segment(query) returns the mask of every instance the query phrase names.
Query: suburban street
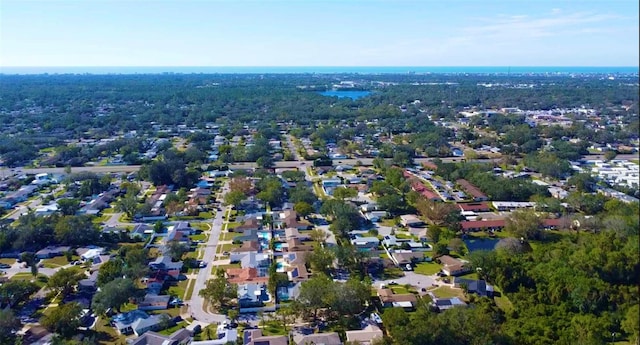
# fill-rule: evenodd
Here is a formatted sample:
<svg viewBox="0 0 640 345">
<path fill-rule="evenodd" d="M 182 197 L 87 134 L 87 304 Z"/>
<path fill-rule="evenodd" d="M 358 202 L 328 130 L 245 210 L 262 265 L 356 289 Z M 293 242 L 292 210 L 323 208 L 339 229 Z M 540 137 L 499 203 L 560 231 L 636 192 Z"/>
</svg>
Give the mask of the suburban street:
<svg viewBox="0 0 640 345">
<path fill-rule="evenodd" d="M 199 321 L 210 323 L 220 323 L 226 320 L 226 316 L 221 314 L 212 314 L 204 310 L 204 299 L 198 295 L 200 290 L 204 289 L 206 282 L 212 277 L 212 265 L 216 258 L 216 250 L 224 221 L 224 217 L 230 208 L 225 206 L 222 211 L 218 211 L 212 223 L 212 227 L 208 240 L 206 244 L 202 261 L 208 264 L 199 270 L 195 283 L 194 291 L 189 304 L 189 311 L 193 318 Z M 220 194 L 222 196 L 228 192 L 229 185 L 228 182 L 222 188 Z"/>
</svg>

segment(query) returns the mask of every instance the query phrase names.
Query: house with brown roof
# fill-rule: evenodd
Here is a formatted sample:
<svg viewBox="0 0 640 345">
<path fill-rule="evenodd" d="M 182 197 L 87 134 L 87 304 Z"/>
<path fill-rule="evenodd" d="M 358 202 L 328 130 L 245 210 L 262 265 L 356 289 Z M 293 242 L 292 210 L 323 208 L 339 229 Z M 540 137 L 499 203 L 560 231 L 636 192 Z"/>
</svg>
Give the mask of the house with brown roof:
<svg viewBox="0 0 640 345">
<path fill-rule="evenodd" d="M 464 179 L 460 179 L 456 181 L 457 184 L 467 191 L 467 193 L 473 197 L 474 201 L 485 201 L 489 199 L 480 189 L 472 184 L 468 181 Z"/>
<path fill-rule="evenodd" d="M 394 294 L 393 290 L 386 288 L 382 288 L 377 290 L 377 294 L 384 308 L 385 307 L 395 307 L 407 309 L 412 309 L 416 307 L 417 299 L 415 295 L 409 293 L 407 294 Z"/>
<path fill-rule="evenodd" d="M 470 271 L 470 266 L 464 262 L 458 259 L 452 257 L 448 255 L 443 255 L 437 259 L 443 266 L 442 270 L 446 275 L 453 276 L 462 274 L 466 273 Z"/>
<path fill-rule="evenodd" d="M 262 221 L 256 218 L 256 217 L 253 217 L 246 219 L 244 223 L 241 225 L 229 230 L 235 232 L 242 232 L 254 230 L 257 231 L 261 229 L 262 227 Z"/>
<path fill-rule="evenodd" d="M 308 235 L 302 235 L 297 228 L 286 228 L 284 231 L 284 235 L 285 239 L 290 240 L 288 239 L 296 238 L 300 239 L 302 241 L 306 241 L 310 239 Z"/>
<path fill-rule="evenodd" d="M 424 252 L 419 251 L 403 250 L 396 250 L 391 254 L 399 266 L 413 263 L 415 261 L 420 261 L 424 260 Z"/>
<path fill-rule="evenodd" d="M 258 283 L 268 283 L 268 277 L 264 276 L 260 277 L 257 268 L 230 268 L 226 270 L 227 279 L 229 283 L 238 284 L 242 284 L 251 282 Z"/>
<path fill-rule="evenodd" d="M 310 224 L 298 221 L 298 217 L 297 213 L 293 210 L 285 210 L 278 215 L 279 217 L 278 219 L 274 219 L 274 226 L 282 228 L 294 228 L 298 230 L 306 230 L 310 228 Z"/>
<path fill-rule="evenodd" d="M 343 345 L 337 332 L 332 332 L 330 333 L 316 333 L 305 335 L 297 333 L 293 337 L 293 342 L 297 345 L 321 344 L 324 345 Z"/>
<path fill-rule="evenodd" d="M 243 339 L 243 345 L 288 345 L 288 336 L 264 336 L 261 329 L 248 329 L 244 330 Z"/>
<path fill-rule="evenodd" d="M 486 202 L 474 202 L 470 203 L 459 203 L 458 206 L 462 212 L 487 212 L 491 210 L 490 205 Z"/>
<path fill-rule="evenodd" d="M 298 238 L 291 238 L 286 241 L 287 246 L 282 248 L 284 249 L 288 252 L 299 252 L 310 251 L 314 249 L 311 245 L 307 245 L 303 244 L 301 240 Z"/>
</svg>

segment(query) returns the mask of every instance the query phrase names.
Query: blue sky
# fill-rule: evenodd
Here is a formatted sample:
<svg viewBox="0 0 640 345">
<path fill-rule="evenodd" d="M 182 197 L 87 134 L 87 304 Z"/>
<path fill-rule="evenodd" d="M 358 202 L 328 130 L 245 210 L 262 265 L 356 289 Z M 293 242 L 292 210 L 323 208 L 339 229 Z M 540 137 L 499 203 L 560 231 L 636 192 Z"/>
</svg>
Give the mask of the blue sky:
<svg viewBox="0 0 640 345">
<path fill-rule="evenodd" d="M 638 66 L 639 54 L 638 0 L 574 0 L 570 1 L 468 0 L 359 1 L 355 0 L 266 0 L 260 1 L 232 0 L 166 0 L 162 1 L 92 0 L 55 1 L 0 0 L 0 66 L 403 66 Z"/>
</svg>

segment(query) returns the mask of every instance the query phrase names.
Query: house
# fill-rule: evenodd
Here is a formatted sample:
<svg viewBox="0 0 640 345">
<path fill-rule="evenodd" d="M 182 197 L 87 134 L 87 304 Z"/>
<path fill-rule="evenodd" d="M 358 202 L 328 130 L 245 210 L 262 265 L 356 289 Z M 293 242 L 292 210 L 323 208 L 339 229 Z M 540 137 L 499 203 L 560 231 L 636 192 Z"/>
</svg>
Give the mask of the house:
<svg viewBox="0 0 640 345">
<path fill-rule="evenodd" d="M 192 332 L 183 328 L 176 331 L 170 335 L 164 335 L 152 331 L 148 331 L 142 335 L 131 342 L 130 345 L 187 345 L 192 343 Z"/>
<path fill-rule="evenodd" d="M 77 254 L 81 257 L 82 260 L 88 261 L 92 260 L 97 257 L 102 256 L 105 251 L 105 249 L 101 247 L 90 246 L 85 248 L 80 248 L 76 250 Z"/>
<path fill-rule="evenodd" d="M 487 284 L 485 280 L 477 280 L 469 279 L 454 277 L 453 283 L 455 287 L 461 288 L 465 286 L 468 293 L 476 294 L 483 297 L 486 296 L 492 297 L 494 290 L 492 286 Z"/>
<path fill-rule="evenodd" d="M 262 336 L 262 329 L 248 329 L 244 330 L 243 339 L 243 345 L 288 345 L 288 336 Z"/>
<path fill-rule="evenodd" d="M 237 289 L 238 303 L 241 308 L 250 308 L 263 306 L 265 302 L 270 301 L 271 298 L 268 292 L 266 283 L 243 283 L 237 285 Z"/>
<path fill-rule="evenodd" d="M 302 244 L 302 241 L 298 238 L 292 238 L 287 240 L 286 251 L 289 252 L 302 252 L 309 251 L 313 250 L 313 246 L 309 245 Z"/>
<path fill-rule="evenodd" d="M 35 254 L 38 259 L 45 259 L 64 255 L 64 253 L 68 251 L 72 248 L 68 246 L 48 246 L 36 252 Z"/>
<path fill-rule="evenodd" d="M 297 217 L 298 219 L 297 213 L 293 210 L 286 210 L 278 214 L 279 218 L 274 221 L 274 226 L 289 228 L 294 228 L 298 230 L 305 230 L 309 229 L 311 225 L 307 223 L 298 222 Z"/>
<path fill-rule="evenodd" d="M 395 262 L 399 265 L 405 265 L 410 264 L 417 261 L 424 261 L 424 252 L 418 251 L 414 252 L 410 250 L 396 250 L 391 254 L 393 257 Z"/>
<path fill-rule="evenodd" d="M 165 271 L 165 272 L 169 271 L 176 270 L 180 271 L 183 266 L 183 262 L 179 261 L 174 263 L 169 256 L 159 256 L 153 261 L 149 263 L 149 267 L 153 270 Z"/>
<path fill-rule="evenodd" d="M 147 238 L 153 235 L 154 231 L 153 227 L 147 224 L 141 223 L 137 223 L 131 232 L 130 235 L 131 238 L 137 237 L 140 238 Z"/>
<path fill-rule="evenodd" d="M 536 202 L 521 202 L 501 201 L 496 201 L 492 202 L 494 208 L 498 210 L 499 211 L 511 211 L 519 209 L 532 208 L 536 206 Z"/>
<path fill-rule="evenodd" d="M 228 282 L 234 284 L 238 284 L 251 282 L 264 283 L 268 283 L 268 277 L 264 275 L 260 276 L 258 273 L 258 269 L 254 268 L 228 268 L 226 272 Z"/>
<path fill-rule="evenodd" d="M 443 255 L 438 258 L 438 260 L 443 266 L 442 270 L 446 275 L 453 276 L 462 274 L 466 273 L 470 271 L 470 267 L 464 262 L 458 259 L 452 257 L 448 255 Z"/>
<path fill-rule="evenodd" d="M 258 240 L 251 240 L 249 241 L 244 241 L 240 247 L 231 249 L 230 254 L 230 263 L 238 262 L 249 252 L 260 252 L 260 244 Z"/>
<path fill-rule="evenodd" d="M 406 215 L 401 215 L 400 217 L 401 221 L 401 225 L 405 227 L 418 227 L 424 224 L 424 222 L 420 219 L 419 219 L 417 215 L 413 214 L 408 214 Z"/>
<path fill-rule="evenodd" d="M 304 235 L 300 234 L 299 230 L 295 228 L 286 228 L 284 232 L 284 236 L 288 241 L 288 239 L 297 238 L 302 241 L 305 241 L 310 239 L 308 235 Z"/>
<path fill-rule="evenodd" d="M 262 221 L 258 219 L 255 217 L 250 217 L 245 220 L 243 224 L 233 229 L 229 229 L 235 232 L 244 232 L 248 230 L 253 230 L 257 231 L 261 229 L 262 227 Z"/>
<path fill-rule="evenodd" d="M 460 208 L 461 212 L 487 212 L 491 210 L 490 205 L 486 202 L 473 202 L 471 203 L 459 203 L 458 206 Z"/>
<path fill-rule="evenodd" d="M 82 291 L 93 292 L 96 290 L 96 284 L 98 276 L 98 270 L 94 270 L 90 275 L 88 278 L 83 279 L 78 282 L 78 290 Z"/>
<path fill-rule="evenodd" d="M 492 230 L 502 230 L 506 226 L 506 222 L 504 219 L 500 220 L 473 220 L 461 221 L 460 224 L 463 232 L 470 232 Z"/>
<path fill-rule="evenodd" d="M 457 297 L 452 297 L 454 298 L 434 298 L 432 302 L 431 303 L 432 306 L 439 311 L 442 311 L 450 309 L 454 307 L 461 306 L 466 306 L 466 304 Z"/>
<path fill-rule="evenodd" d="M 142 300 L 137 303 L 139 310 L 162 310 L 167 309 L 171 296 L 167 295 L 146 294 Z"/>
<path fill-rule="evenodd" d="M 332 332 L 330 333 L 315 333 L 306 335 L 298 333 L 293 336 L 293 342 L 297 345 L 319 344 L 326 345 L 343 345 L 337 332 Z"/>
<path fill-rule="evenodd" d="M 467 191 L 467 193 L 473 197 L 474 201 L 484 201 L 488 200 L 488 198 L 480 189 L 464 179 L 460 179 L 456 181 L 457 184 Z"/>
<path fill-rule="evenodd" d="M 373 249 L 377 248 L 380 243 L 380 240 L 376 237 L 367 237 L 353 236 L 351 240 L 351 244 L 359 248 L 366 249 Z"/>
<path fill-rule="evenodd" d="M 413 309 L 417 303 L 417 299 L 415 295 L 409 293 L 407 294 L 394 294 L 392 290 L 388 288 L 382 288 L 377 290 L 377 295 L 381 302 L 383 307 L 395 307 L 407 309 Z"/>
<path fill-rule="evenodd" d="M 383 332 L 378 326 L 370 324 L 361 330 L 354 330 L 345 332 L 347 342 L 353 343 L 357 343 L 363 345 L 370 345 L 374 340 L 379 339 L 383 337 Z"/>
<path fill-rule="evenodd" d="M 52 203 L 52 204 L 40 206 L 41 207 L 36 208 L 35 213 L 36 216 L 45 216 L 50 215 L 57 212 L 58 211 L 58 207 L 57 203 Z"/>
<path fill-rule="evenodd" d="M 365 213 L 365 218 L 370 221 L 373 222 L 379 222 L 381 221 L 389 215 L 386 211 L 372 211 L 370 212 Z"/>
<path fill-rule="evenodd" d="M 173 229 L 169 231 L 164 239 L 164 243 L 166 244 L 173 241 L 178 242 L 187 246 L 191 246 L 191 240 L 190 240 L 188 232 L 178 231 L 174 229 Z"/>
<path fill-rule="evenodd" d="M 172 323 L 170 316 L 166 314 L 161 314 L 149 315 L 145 312 L 141 310 L 132 310 L 132 311 L 116 315 L 112 319 L 112 325 L 116 328 L 117 332 L 124 335 L 133 334 L 139 336 L 148 331 L 158 330 L 163 323 L 173 324 Z"/>
</svg>

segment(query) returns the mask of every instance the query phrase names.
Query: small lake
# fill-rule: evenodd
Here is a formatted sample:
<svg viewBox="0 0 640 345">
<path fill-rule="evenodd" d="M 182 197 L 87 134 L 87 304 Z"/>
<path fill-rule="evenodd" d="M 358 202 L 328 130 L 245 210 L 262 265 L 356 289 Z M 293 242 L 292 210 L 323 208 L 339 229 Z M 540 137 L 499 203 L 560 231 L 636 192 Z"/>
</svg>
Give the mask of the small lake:
<svg viewBox="0 0 640 345">
<path fill-rule="evenodd" d="M 320 95 L 331 97 L 346 98 L 350 98 L 354 100 L 368 96 L 371 94 L 371 91 L 341 91 L 331 90 L 329 91 L 319 92 Z"/>
<path fill-rule="evenodd" d="M 469 252 L 472 252 L 480 250 L 485 250 L 490 251 L 494 249 L 496 245 L 499 241 L 499 239 L 485 238 L 483 239 L 465 239 L 464 242 L 466 245 Z"/>
</svg>

